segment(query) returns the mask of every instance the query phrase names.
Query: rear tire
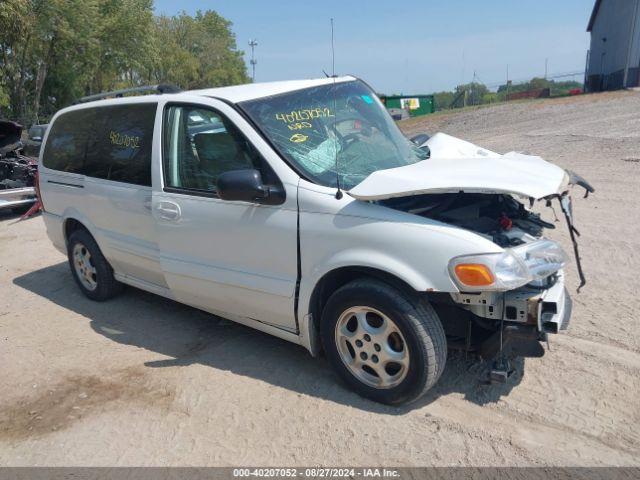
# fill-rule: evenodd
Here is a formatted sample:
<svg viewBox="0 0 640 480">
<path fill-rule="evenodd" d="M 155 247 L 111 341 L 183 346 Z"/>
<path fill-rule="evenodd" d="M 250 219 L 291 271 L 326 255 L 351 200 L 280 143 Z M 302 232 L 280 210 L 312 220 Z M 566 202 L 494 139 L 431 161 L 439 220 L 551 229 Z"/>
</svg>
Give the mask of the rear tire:
<svg viewBox="0 0 640 480">
<path fill-rule="evenodd" d="M 351 388 L 364 397 L 386 404 L 397 404 L 411 402 L 425 394 L 438 380 L 446 364 L 447 347 L 445 333 L 439 318 L 429 303 L 424 300 L 408 295 L 378 280 L 365 278 L 352 281 L 334 292 L 327 302 L 322 314 L 321 335 L 323 346 L 330 364 L 336 372 Z"/>
<path fill-rule="evenodd" d="M 68 242 L 68 259 L 72 274 L 76 282 L 84 294 L 89 298 L 96 301 L 104 301 L 112 298 L 122 291 L 123 285 L 114 278 L 113 269 L 104 257 L 93 237 L 84 228 L 73 232 L 70 236 Z"/>
</svg>

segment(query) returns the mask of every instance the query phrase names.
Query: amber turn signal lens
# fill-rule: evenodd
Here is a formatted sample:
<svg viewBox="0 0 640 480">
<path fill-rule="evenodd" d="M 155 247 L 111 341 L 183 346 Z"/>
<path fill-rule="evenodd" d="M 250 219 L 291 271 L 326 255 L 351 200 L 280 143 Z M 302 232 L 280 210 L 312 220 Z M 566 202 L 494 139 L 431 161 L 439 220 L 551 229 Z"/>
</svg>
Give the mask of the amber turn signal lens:
<svg viewBox="0 0 640 480">
<path fill-rule="evenodd" d="M 495 280 L 493 275 L 489 268 L 481 264 L 460 264 L 455 266 L 455 273 L 458 279 L 462 284 L 475 287 L 480 286 L 487 286 L 493 284 Z"/>
</svg>

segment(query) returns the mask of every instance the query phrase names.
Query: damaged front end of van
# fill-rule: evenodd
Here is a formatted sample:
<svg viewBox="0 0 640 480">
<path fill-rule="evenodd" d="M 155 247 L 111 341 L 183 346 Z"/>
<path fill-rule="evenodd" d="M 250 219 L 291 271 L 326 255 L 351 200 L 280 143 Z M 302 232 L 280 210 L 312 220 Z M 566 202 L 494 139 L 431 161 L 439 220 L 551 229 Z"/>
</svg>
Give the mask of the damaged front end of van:
<svg viewBox="0 0 640 480">
<path fill-rule="evenodd" d="M 21 138 L 23 127 L 18 123 L 6 120 L 0 120 L 0 210 L 10 210 L 25 211 L 36 202 L 35 180 L 37 169 L 37 159 L 25 155 L 24 148 Z"/>
<path fill-rule="evenodd" d="M 572 303 L 566 288 L 563 269 L 570 258 L 557 242 L 545 238 L 545 230 L 556 229 L 556 221 L 566 224 L 573 246 L 573 254 L 580 281 L 578 292 L 586 282 L 581 266 L 577 240 L 579 233 L 574 224 L 571 202 L 571 190 L 574 185 L 583 187 L 585 197 L 595 191 L 588 182 L 576 174 L 535 156 L 512 152 L 502 155 L 439 132 L 432 137 L 420 136 L 416 144 L 430 155 L 427 160 L 401 167 L 376 171 L 348 192 L 355 199 L 375 202 L 391 208 L 441 222 L 474 232 L 501 247 L 503 251 L 459 256 L 450 259 L 448 273 L 459 291 L 435 294 L 434 306 L 443 320 L 450 347 L 478 353 L 482 358 L 495 360 L 491 375 L 491 381 L 504 382 L 510 373 L 508 354 L 515 356 L 538 357 L 544 354 L 543 342 L 547 341 L 547 336 L 568 329 Z M 553 211 L 555 222 L 545 221 L 532 208 L 540 202 Z"/>
</svg>

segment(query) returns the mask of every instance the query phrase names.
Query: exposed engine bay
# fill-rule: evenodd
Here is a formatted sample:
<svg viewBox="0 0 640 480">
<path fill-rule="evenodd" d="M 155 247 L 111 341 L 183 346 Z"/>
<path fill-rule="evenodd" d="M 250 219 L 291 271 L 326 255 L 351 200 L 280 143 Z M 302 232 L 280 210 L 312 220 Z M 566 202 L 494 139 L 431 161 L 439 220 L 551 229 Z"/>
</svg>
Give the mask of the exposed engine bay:
<svg viewBox="0 0 640 480">
<path fill-rule="evenodd" d="M 410 213 L 426 217 L 473 231 L 488 238 L 498 245 L 505 248 L 516 246 L 541 237 L 544 229 L 554 229 L 555 225 L 541 219 L 539 214 L 532 211 L 512 196 L 507 194 L 442 193 L 444 194 L 428 194 L 416 196 L 390 199 L 380 202 L 387 206 Z"/>
<path fill-rule="evenodd" d="M 540 343 L 546 340 L 548 333 L 556 333 L 567 328 L 571 309 L 571 300 L 565 289 L 564 274 L 561 270 L 510 291 L 461 292 L 434 297 L 432 302 L 439 316 L 446 319 L 444 324 L 450 348 L 477 353 L 483 358 L 498 358 L 495 368 L 491 371 L 492 380 L 503 382 L 509 374 L 504 354 L 507 350 L 513 356 L 539 357 L 545 353 Z M 556 229 L 556 224 L 545 221 L 525 203 L 513 195 L 498 193 L 441 193 L 395 198 L 379 201 L 383 205 L 469 230 L 481 235 L 507 250 L 542 241 L 544 229 Z M 547 205 L 553 209 L 551 199 L 546 199 Z"/>
<path fill-rule="evenodd" d="M 516 356 L 541 356 L 545 353 L 541 343 L 547 340 L 547 335 L 567 329 L 572 307 L 571 299 L 566 289 L 563 267 L 567 258 L 558 243 L 544 238 L 544 231 L 555 229 L 562 218 L 567 225 L 573 246 L 575 262 L 580 280 L 579 290 L 586 282 L 581 265 L 577 241 L 579 234 L 574 224 L 570 191 L 575 184 L 585 189 L 585 196 L 595 191 L 587 181 L 573 172 L 562 169 L 537 157 L 512 152 L 501 155 L 438 132 L 434 137 L 423 136 L 411 140 L 429 153 L 430 159 L 413 166 L 380 173 L 350 193 L 357 198 L 369 199 L 391 208 L 431 219 L 471 231 L 486 238 L 521 260 L 534 275 L 512 287 L 488 289 L 459 287 L 459 292 L 434 294 L 429 298 L 441 318 L 446 319 L 443 323 L 450 348 L 458 348 L 466 352 L 476 352 L 483 358 L 496 358 L 490 376 L 492 381 L 504 382 L 510 373 L 506 352 Z M 544 220 L 533 209 L 535 202 L 542 202 L 553 211 L 554 223 Z"/>
<path fill-rule="evenodd" d="M 38 159 L 24 155 L 23 145 L 21 141 L 22 127 L 19 123 L 8 121 L 0 121 L 0 208 L 11 208 L 20 209 L 29 207 L 36 201 L 35 186 Z"/>
</svg>

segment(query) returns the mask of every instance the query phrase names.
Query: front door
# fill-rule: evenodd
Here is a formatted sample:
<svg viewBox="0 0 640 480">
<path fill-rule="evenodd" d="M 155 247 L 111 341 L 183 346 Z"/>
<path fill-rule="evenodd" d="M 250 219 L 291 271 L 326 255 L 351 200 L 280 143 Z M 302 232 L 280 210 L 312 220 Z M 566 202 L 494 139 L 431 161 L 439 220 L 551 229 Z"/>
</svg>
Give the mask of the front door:
<svg viewBox="0 0 640 480">
<path fill-rule="evenodd" d="M 220 102 L 211 101 L 214 106 L 175 103 L 164 106 L 162 130 L 162 188 L 154 189 L 152 206 L 159 240 L 161 266 L 168 285 L 177 300 L 221 315 L 240 316 L 295 331 L 294 296 L 297 274 L 297 208 L 295 188 L 280 184 L 278 178 L 259 152 L 240 131 L 230 118 L 234 113 L 228 106 Z M 221 200 L 216 193 L 216 180 L 221 173 L 241 169 L 259 169 L 265 183 L 283 187 L 286 197 L 283 203 L 276 205 Z"/>
</svg>

